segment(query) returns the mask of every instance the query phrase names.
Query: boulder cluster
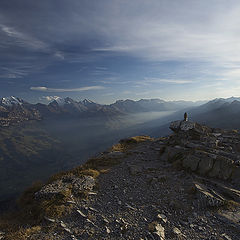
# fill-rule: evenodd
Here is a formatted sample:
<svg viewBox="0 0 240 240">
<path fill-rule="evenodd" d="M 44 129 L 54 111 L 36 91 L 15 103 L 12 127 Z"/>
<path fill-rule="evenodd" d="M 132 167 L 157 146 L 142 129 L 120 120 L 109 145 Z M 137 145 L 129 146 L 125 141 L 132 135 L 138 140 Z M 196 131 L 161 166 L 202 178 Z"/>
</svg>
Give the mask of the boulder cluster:
<svg viewBox="0 0 240 240">
<path fill-rule="evenodd" d="M 237 183 L 240 179 L 240 134 L 235 130 L 225 130 L 206 127 L 194 122 L 184 121 L 176 121 L 171 123 L 170 129 L 175 133 L 169 137 L 168 145 L 165 152 L 170 162 L 178 161 L 176 163 L 180 164 L 183 168 L 197 173 L 203 176 L 207 176 L 227 180 L 231 180 Z"/>
</svg>

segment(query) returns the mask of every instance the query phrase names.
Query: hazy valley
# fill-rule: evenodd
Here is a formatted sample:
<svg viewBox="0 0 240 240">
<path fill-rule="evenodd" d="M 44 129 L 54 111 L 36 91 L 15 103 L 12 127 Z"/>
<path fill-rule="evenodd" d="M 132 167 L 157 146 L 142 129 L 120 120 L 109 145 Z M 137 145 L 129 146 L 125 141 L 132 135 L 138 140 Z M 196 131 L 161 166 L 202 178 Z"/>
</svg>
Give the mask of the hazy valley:
<svg viewBox="0 0 240 240">
<path fill-rule="evenodd" d="M 155 137 L 165 136 L 170 133 L 168 126 L 170 121 L 182 118 L 184 112 L 187 111 L 191 120 L 196 120 L 201 123 L 207 124 L 213 127 L 236 128 L 240 128 L 240 124 L 237 120 L 240 115 L 240 103 L 235 99 L 217 99 L 204 104 L 187 102 L 167 102 L 158 99 L 134 101 L 130 100 L 122 101 L 118 101 L 114 104 L 108 105 L 101 105 L 88 100 L 79 103 L 69 98 L 54 101 L 47 105 L 41 104 L 30 104 L 20 99 L 11 97 L 7 99 L 2 99 L 0 106 L 1 110 L 1 130 L 0 149 L 1 153 L 0 162 L 1 194 L 0 198 L 3 200 L 13 196 L 19 193 L 34 181 L 44 180 L 52 174 L 56 172 L 68 169 L 83 163 L 90 157 L 109 148 L 120 139 L 137 135 L 149 135 Z"/>
</svg>

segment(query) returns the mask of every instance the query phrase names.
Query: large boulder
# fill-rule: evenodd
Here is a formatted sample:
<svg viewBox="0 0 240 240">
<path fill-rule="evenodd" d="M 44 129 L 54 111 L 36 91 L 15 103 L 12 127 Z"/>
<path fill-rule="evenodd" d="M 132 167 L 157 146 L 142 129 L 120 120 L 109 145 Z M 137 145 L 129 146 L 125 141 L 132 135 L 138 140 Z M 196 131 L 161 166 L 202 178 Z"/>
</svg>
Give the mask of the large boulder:
<svg viewBox="0 0 240 240">
<path fill-rule="evenodd" d="M 68 191 L 72 190 L 72 193 L 76 194 L 87 191 L 91 191 L 95 185 L 95 180 L 93 177 L 89 176 L 84 176 L 84 175 L 79 177 L 73 176 L 67 176 L 53 182 L 53 183 L 45 185 L 41 190 L 35 193 L 35 198 L 38 199 L 50 199 L 54 197 L 59 197 Z"/>
<path fill-rule="evenodd" d="M 193 155 L 189 155 L 183 159 L 182 164 L 185 169 L 188 169 L 192 171 L 196 171 L 198 167 L 200 160 L 199 158 Z"/>
<path fill-rule="evenodd" d="M 206 127 L 194 122 L 188 121 L 183 121 L 178 120 L 178 121 L 171 122 L 170 127 L 169 127 L 173 132 L 178 133 L 189 133 L 189 135 L 204 135 L 211 132 L 212 131 L 211 128 Z"/>
<path fill-rule="evenodd" d="M 195 128 L 195 124 L 194 122 L 186 121 L 182 121 L 178 120 L 178 121 L 171 122 L 170 127 L 171 130 L 175 132 L 184 131 L 188 131 Z"/>
</svg>

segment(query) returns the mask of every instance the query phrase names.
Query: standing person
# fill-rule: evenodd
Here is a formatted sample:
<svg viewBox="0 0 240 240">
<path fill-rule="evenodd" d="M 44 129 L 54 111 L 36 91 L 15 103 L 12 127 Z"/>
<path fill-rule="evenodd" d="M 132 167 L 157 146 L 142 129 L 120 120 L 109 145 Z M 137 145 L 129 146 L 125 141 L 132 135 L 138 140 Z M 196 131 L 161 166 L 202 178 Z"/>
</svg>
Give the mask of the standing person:
<svg viewBox="0 0 240 240">
<path fill-rule="evenodd" d="M 184 114 L 184 121 L 188 121 L 188 116 L 186 112 Z"/>
</svg>

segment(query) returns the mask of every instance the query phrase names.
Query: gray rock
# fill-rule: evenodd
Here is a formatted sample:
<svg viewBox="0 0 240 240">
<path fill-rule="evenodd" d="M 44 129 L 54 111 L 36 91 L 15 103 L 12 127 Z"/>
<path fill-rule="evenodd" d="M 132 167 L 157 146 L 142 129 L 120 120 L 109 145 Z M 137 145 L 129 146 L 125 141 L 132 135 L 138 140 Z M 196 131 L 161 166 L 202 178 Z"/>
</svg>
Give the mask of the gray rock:
<svg viewBox="0 0 240 240">
<path fill-rule="evenodd" d="M 189 169 L 192 171 L 196 171 L 198 167 L 200 160 L 200 159 L 193 155 L 189 155 L 187 156 L 183 159 L 182 164 L 184 168 Z"/>
<path fill-rule="evenodd" d="M 204 158 L 202 158 L 199 163 L 198 170 L 198 172 L 202 175 L 206 175 L 213 167 L 214 160 L 212 158 L 208 157 Z"/>
<path fill-rule="evenodd" d="M 41 190 L 35 193 L 35 198 L 38 199 L 50 199 L 53 197 L 60 196 L 64 194 L 64 192 L 69 191 L 71 188 L 74 193 L 78 193 L 84 191 L 91 191 L 95 185 L 95 180 L 94 178 L 90 176 L 86 176 L 76 177 L 72 176 L 74 177 L 66 177 L 44 186 Z"/>
<path fill-rule="evenodd" d="M 227 235 L 228 234 L 224 233 L 220 235 L 226 240 L 232 240 L 232 238 Z"/>
<path fill-rule="evenodd" d="M 111 233 L 110 229 L 106 226 L 105 225 L 106 231 L 109 235 Z"/>
<path fill-rule="evenodd" d="M 38 199 L 50 199 L 57 196 L 61 196 L 63 192 L 68 190 L 72 186 L 68 183 L 62 181 L 62 180 L 58 180 L 50 184 L 46 185 L 39 191 L 35 193 L 35 198 Z"/>
<path fill-rule="evenodd" d="M 164 240 L 165 238 L 165 231 L 164 227 L 160 224 L 156 224 L 155 229 L 157 231 L 153 232 L 159 236 L 161 240 Z"/>
<path fill-rule="evenodd" d="M 173 233 L 178 236 L 182 236 L 183 235 L 181 231 L 179 231 L 181 230 L 176 227 L 173 228 Z"/>
<path fill-rule="evenodd" d="M 87 217 L 84 213 L 79 210 L 76 211 L 84 218 L 88 218 Z"/>
<path fill-rule="evenodd" d="M 226 199 L 220 194 L 213 189 L 208 188 L 204 185 L 199 183 L 196 183 L 195 185 L 198 196 L 197 203 L 198 201 L 198 207 L 202 208 L 211 207 L 217 207 L 222 206 L 226 204 Z"/>
<path fill-rule="evenodd" d="M 158 214 L 157 217 L 159 220 L 165 223 L 167 223 L 167 219 L 166 215 L 162 214 Z"/>
</svg>

